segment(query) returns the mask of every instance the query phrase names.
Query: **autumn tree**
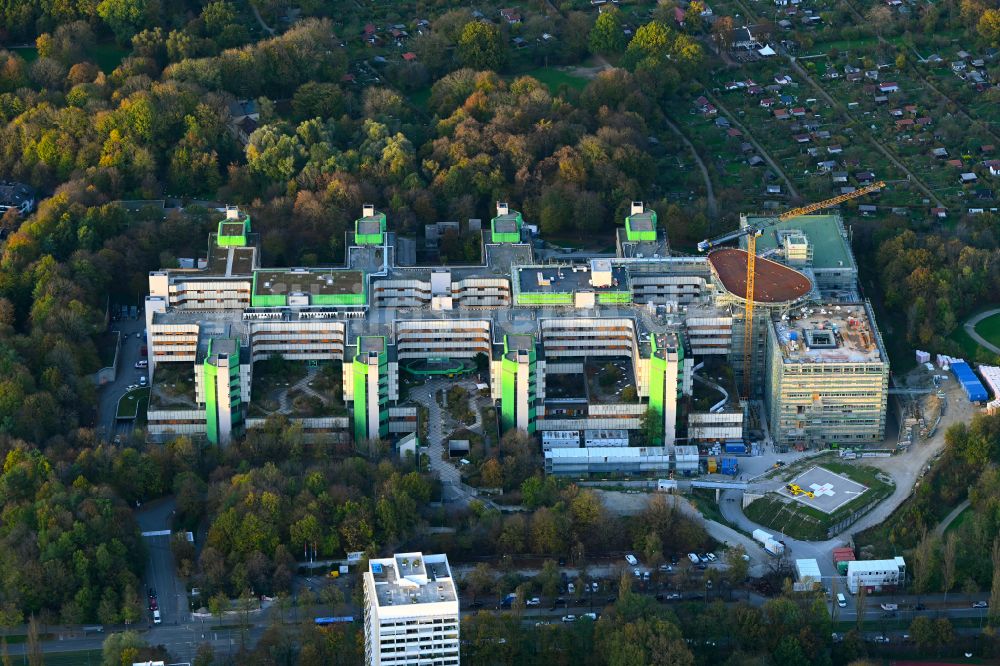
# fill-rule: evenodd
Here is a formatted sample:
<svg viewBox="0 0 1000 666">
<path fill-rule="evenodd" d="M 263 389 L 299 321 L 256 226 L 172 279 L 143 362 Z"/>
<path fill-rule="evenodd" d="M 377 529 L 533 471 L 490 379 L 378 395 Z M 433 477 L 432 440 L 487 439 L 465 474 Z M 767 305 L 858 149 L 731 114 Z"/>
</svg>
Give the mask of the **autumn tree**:
<svg viewBox="0 0 1000 666">
<path fill-rule="evenodd" d="M 466 24 L 458 41 L 458 53 L 463 65 L 478 70 L 489 70 L 498 71 L 503 66 L 505 57 L 503 39 L 499 29 L 496 25 L 482 21 L 473 21 Z"/>
</svg>

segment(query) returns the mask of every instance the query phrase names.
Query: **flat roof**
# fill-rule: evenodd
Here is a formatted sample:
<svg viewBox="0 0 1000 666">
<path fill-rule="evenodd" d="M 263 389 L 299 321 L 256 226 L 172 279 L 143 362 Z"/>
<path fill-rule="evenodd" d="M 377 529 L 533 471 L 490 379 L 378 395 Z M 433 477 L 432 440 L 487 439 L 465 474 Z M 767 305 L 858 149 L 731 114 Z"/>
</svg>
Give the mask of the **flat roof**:
<svg viewBox="0 0 1000 666">
<path fill-rule="evenodd" d="M 778 234 L 783 231 L 799 230 L 806 236 L 813 247 L 812 267 L 818 269 L 824 269 L 856 266 L 852 254 L 844 234 L 840 216 L 836 214 L 796 216 L 780 222 L 766 229 L 756 242 L 758 254 L 779 247 Z M 746 220 L 751 223 L 758 218 L 751 218 Z"/>
<path fill-rule="evenodd" d="M 359 344 L 360 352 L 363 353 L 375 352 L 380 353 L 385 351 L 385 339 L 380 336 L 361 336 L 359 339 Z"/>
<path fill-rule="evenodd" d="M 290 293 L 301 293 L 331 295 L 363 293 L 364 274 L 360 271 L 325 269 L 289 269 L 287 270 L 256 270 L 255 295 L 282 295 Z"/>
<path fill-rule="evenodd" d="M 865 307 L 861 303 L 812 305 L 791 310 L 787 319 L 774 319 L 773 324 L 783 358 L 793 362 L 820 363 L 865 363 L 885 361 L 879 345 L 876 331 Z"/>
<path fill-rule="evenodd" d="M 382 230 L 381 224 L 383 217 L 379 213 L 379 215 L 364 217 L 357 220 L 357 233 L 363 235 L 372 235 L 380 233 Z"/>
<path fill-rule="evenodd" d="M 231 247 L 218 246 L 212 243 L 206 270 L 209 274 L 218 275 L 249 275 L 253 272 L 254 262 L 257 248 L 253 246 Z"/>
<path fill-rule="evenodd" d="M 621 266 L 611 266 L 612 284 L 605 287 L 595 287 L 590 284 L 591 275 L 590 266 L 571 265 L 541 266 L 517 266 L 517 276 L 521 292 L 526 293 L 569 293 L 592 290 L 597 292 L 612 291 L 628 291 L 627 270 Z"/>
<path fill-rule="evenodd" d="M 498 216 L 492 220 L 492 230 L 496 233 L 518 233 L 517 219 L 518 213 L 516 212 L 511 212 L 506 214 Z"/>
<path fill-rule="evenodd" d="M 397 554 L 390 558 L 373 559 L 369 561 L 369 573 L 372 577 L 379 607 L 403 607 L 418 604 L 432 604 L 457 601 L 457 595 L 446 554 L 427 555 L 418 552 Z"/>
<path fill-rule="evenodd" d="M 772 304 L 792 302 L 808 294 L 813 289 L 809 278 L 799 272 L 781 264 L 758 256 L 755 263 L 755 280 L 753 297 L 755 302 Z M 740 298 L 745 299 L 747 288 L 747 251 L 733 248 L 726 248 L 711 252 L 708 256 L 709 266 L 727 291 Z"/>
<path fill-rule="evenodd" d="M 645 211 L 631 215 L 627 218 L 630 227 L 633 231 L 644 232 L 653 231 L 654 229 L 652 213 L 651 211 L 645 210 Z"/>
<path fill-rule="evenodd" d="M 220 225 L 220 231 L 223 236 L 243 236 L 245 232 L 245 227 L 243 222 L 229 221 L 231 222 L 222 222 Z"/>
</svg>

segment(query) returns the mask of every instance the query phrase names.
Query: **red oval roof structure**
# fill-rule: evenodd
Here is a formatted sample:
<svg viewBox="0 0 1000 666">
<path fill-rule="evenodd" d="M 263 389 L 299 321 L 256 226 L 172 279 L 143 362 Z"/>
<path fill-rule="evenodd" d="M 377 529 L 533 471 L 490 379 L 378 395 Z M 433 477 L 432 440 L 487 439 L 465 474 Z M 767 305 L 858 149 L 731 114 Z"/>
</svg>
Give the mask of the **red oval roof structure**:
<svg viewBox="0 0 1000 666">
<path fill-rule="evenodd" d="M 812 285 L 808 277 L 797 271 L 781 264 L 758 256 L 755 263 L 754 303 L 777 304 L 796 301 L 811 291 Z M 713 273 L 728 292 L 742 299 L 746 298 L 747 251 L 739 249 L 726 248 L 711 252 L 708 256 L 708 261 Z"/>
</svg>

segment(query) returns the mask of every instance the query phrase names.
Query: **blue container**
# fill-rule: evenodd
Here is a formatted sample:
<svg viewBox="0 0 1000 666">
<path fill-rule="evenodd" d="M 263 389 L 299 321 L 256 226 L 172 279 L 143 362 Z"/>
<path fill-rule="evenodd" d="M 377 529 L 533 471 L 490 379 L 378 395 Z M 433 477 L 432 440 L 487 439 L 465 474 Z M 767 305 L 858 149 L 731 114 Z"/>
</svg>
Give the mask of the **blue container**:
<svg viewBox="0 0 1000 666">
<path fill-rule="evenodd" d="M 746 445 L 741 442 L 727 442 L 724 447 L 724 451 L 728 454 L 745 455 L 747 454 Z"/>
<path fill-rule="evenodd" d="M 966 362 L 962 361 L 958 361 L 951 364 L 951 370 L 965 391 L 969 400 L 973 402 L 987 402 L 989 399 L 989 393 L 976 375 Z"/>
<path fill-rule="evenodd" d="M 721 463 L 721 473 L 735 476 L 738 472 L 739 466 L 737 458 L 722 458 Z"/>
</svg>

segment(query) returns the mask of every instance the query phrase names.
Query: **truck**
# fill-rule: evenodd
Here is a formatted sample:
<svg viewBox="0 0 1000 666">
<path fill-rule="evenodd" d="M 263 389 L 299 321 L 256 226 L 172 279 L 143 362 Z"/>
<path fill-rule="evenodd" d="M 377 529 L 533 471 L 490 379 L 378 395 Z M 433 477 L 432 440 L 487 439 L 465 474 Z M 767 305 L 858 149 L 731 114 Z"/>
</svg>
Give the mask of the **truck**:
<svg viewBox="0 0 1000 666">
<path fill-rule="evenodd" d="M 784 543 L 773 539 L 771 539 L 764 544 L 764 549 L 770 554 L 777 557 L 783 554 L 785 549 Z"/>
<path fill-rule="evenodd" d="M 752 537 L 754 540 L 759 542 L 763 545 L 767 543 L 768 541 L 773 540 L 773 536 L 765 531 L 761 529 L 755 529 L 752 533 Z"/>
</svg>

